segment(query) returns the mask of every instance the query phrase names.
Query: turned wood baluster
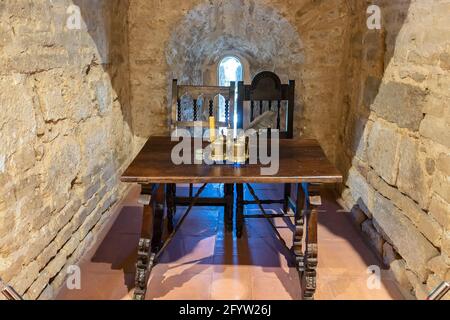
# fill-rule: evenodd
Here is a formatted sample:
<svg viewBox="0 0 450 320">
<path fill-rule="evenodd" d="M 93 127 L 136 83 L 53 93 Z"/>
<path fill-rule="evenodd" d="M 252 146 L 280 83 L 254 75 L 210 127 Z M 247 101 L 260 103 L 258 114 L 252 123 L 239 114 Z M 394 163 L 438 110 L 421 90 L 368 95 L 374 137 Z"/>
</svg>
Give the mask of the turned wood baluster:
<svg viewBox="0 0 450 320">
<path fill-rule="evenodd" d="M 214 104 L 213 100 L 209 100 L 209 116 L 212 117 L 214 116 Z"/>
<path fill-rule="evenodd" d="M 281 102 L 282 101 L 278 100 L 277 105 L 277 129 L 280 130 L 281 130 L 281 113 L 280 115 L 281 111 Z"/>
<path fill-rule="evenodd" d="M 182 115 L 181 104 L 181 100 L 179 99 L 177 99 L 177 108 L 178 114 L 177 112 L 178 116 L 178 121 L 181 122 L 182 120 Z"/>
<path fill-rule="evenodd" d="M 197 111 L 198 106 L 197 103 L 198 103 L 197 99 L 194 99 L 193 102 L 194 112 L 193 117 L 194 115 L 194 121 L 197 121 L 198 119 L 198 109 Z"/>
<path fill-rule="evenodd" d="M 226 121 L 228 128 L 230 124 L 230 114 L 229 109 L 230 105 L 230 101 L 227 99 L 225 102 L 225 123 Z"/>
<path fill-rule="evenodd" d="M 254 116 L 254 112 L 255 104 L 253 100 L 251 102 L 251 109 L 250 122 L 252 122 L 253 121 L 255 117 Z"/>
</svg>

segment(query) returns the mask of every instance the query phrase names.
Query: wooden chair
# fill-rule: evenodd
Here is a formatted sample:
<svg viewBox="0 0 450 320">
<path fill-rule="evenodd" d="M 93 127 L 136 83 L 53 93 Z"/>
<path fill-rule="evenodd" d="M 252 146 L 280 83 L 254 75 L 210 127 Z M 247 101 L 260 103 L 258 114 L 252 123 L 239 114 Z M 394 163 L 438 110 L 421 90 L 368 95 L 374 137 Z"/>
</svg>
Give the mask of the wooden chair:
<svg viewBox="0 0 450 320">
<path fill-rule="evenodd" d="M 201 125 L 205 129 L 209 128 L 209 116 L 215 116 L 216 122 L 216 128 L 224 128 L 231 129 L 234 125 L 234 113 L 235 91 L 235 83 L 231 82 L 229 87 L 213 86 L 201 86 L 179 85 L 177 80 L 173 80 L 172 91 L 171 128 L 173 131 L 181 128 L 186 129 L 192 129 Z M 224 220 L 227 231 L 231 231 L 233 227 L 234 189 L 234 184 L 224 184 L 224 197 L 200 197 L 195 200 L 195 206 L 224 206 Z M 189 184 L 189 196 L 185 197 L 177 196 L 177 186 L 171 183 L 166 191 L 167 197 L 168 217 L 169 231 L 173 231 L 173 216 L 176 212 L 177 206 L 189 206 L 192 202 L 194 198 L 194 184 Z M 219 121 L 220 117 L 219 99 L 220 95 L 225 101 L 225 121 Z M 187 112 L 191 107 L 193 112 Z"/>
<path fill-rule="evenodd" d="M 238 100 L 237 105 L 238 119 L 237 128 L 242 129 L 247 128 L 249 124 L 260 115 L 269 110 L 276 112 L 276 119 L 272 129 L 278 129 L 280 132 L 280 139 L 292 139 L 294 130 L 295 86 L 295 81 L 289 81 L 289 84 L 282 84 L 280 79 L 275 73 L 266 71 L 260 73 L 254 77 L 251 85 L 246 85 L 242 82 L 238 82 Z M 241 238 L 244 219 L 244 209 L 245 205 L 254 204 L 283 204 L 284 216 L 288 214 L 289 208 L 295 208 L 295 204 L 291 197 L 291 184 L 284 184 L 284 199 L 266 199 L 258 201 L 254 200 L 245 200 L 243 186 L 241 183 L 236 186 L 237 198 L 237 236 Z M 262 215 L 254 215 L 248 217 L 259 217 Z"/>
</svg>

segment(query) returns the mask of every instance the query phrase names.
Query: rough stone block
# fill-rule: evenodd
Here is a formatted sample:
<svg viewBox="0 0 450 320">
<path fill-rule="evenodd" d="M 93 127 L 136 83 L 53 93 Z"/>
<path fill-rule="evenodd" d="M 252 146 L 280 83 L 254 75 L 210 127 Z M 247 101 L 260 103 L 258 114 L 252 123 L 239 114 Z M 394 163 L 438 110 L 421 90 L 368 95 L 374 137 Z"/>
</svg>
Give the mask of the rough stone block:
<svg viewBox="0 0 450 320">
<path fill-rule="evenodd" d="M 63 210 L 58 213 L 55 214 L 54 219 L 52 219 L 49 223 L 49 229 L 56 233 L 60 231 L 63 227 L 69 223 L 76 213 L 80 210 L 81 206 L 81 202 L 80 198 L 74 198 L 65 206 Z"/>
<path fill-rule="evenodd" d="M 425 153 L 420 150 L 419 145 L 419 141 L 405 136 L 401 141 L 400 146 L 400 156 L 397 184 L 400 191 L 408 195 L 419 203 L 422 208 L 427 208 L 429 204 L 431 194 L 430 193 L 432 178 L 428 173 L 426 167 Z"/>
<path fill-rule="evenodd" d="M 351 210 L 350 212 L 350 216 L 352 220 L 357 226 L 361 226 L 362 223 L 367 220 L 367 216 L 366 215 L 358 206 L 354 206 Z"/>
<path fill-rule="evenodd" d="M 351 167 L 346 183 L 349 188 L 350 188 L 352 197 L 362 210 L 367 214 L 368 210 L 365 210 L 370 204 L 372 200 L 371 187 L 367 183 L 363 176 L 355 169 Z M 369 218 L 372 216 L 370 214 Z"/>
<path fill-rule="evenodd" d="M 38 264 L 41 269 L 44 268 L 51 259 L 57 255 L 59 249 L 58 245 L 54 242 L 52 242 L 40 253 L 36 260 Z"/>
<path fill-rule="evenodd" d="M 441 225 L 431 216 L 427 214 L 422 214 L 421 217 L 419 221 L 418 228 L 434 246 L 439 247 L 441 246 L 441 241 L 442 235 L 444 231 Z"/>
<path fill-rule="evenodd" d="M 450 266 L 446 264 L 445 260 L 443 256 L 438 256 L 433 258 L 429 261 L 427 265 L 428 267 L 431 271 L 439 276 L 444 279 L 446 274 L 450 271 Z"/>
<path fill-rule="evenodd" d="M 450 176 L 450 154 L 448 154 L 442 153 L 441 155 L 440 153 L 437 163 L 437 169 L 448 176 Z"/>
<path fill-rule="evenodd" d="M 383 245 L 383 262 L 388 266 L 394 261 L 399 259 L 400 258 L 391 245 L 387 242 L 386 241 Z"/>
<path fill-rule="evenodd" d="M 427 98 L 427 103 L 424 109 L 424 113 L 439 118 L 444 118 L 449 119 L 450 115 L 450 111 L 448 107 L 449 104 L 450 106 L 450 97 L 444 96 L 446 95 L 441 95 L 434 92 L 433 93 L 433 94 L 429 96 L 428 100 Z"/>
<path fill-rule="evenodd" d="M 447 119 L 430 115 L 426 115 L 420 126 L 420 134 L 425 137 L 430 139 L 447 147 L 450 147 L 450 123 Z"/>
<path fill-rule="evenodd" d="M 398 208 L 412 221 L 414 225 L 418 226 L 420 217 L 425 213 L 413 200 L 402 193 L 396 188 L 389 185 L 375 173 L 373 171 L 369 171 L 368 176 L 368 182 L 380 193 L 385 197 L 391 200 L 397 208 Z"/>
<path fill-rule="evenodd" d="M 103 212 L 102 212 L 97 208 L 86 218 L 81 226 L 78 230 L 77 233 L 77 237 L 78 235 L 80 239 L 84 239 L 84 238 L 95 225 L 100 219 Z"/>
<path fill-rule="evenodd" d="M 408 279 L 412 286 L 413 286 L 415 295 L 418 300 L 424 300 L 428 297 L 429 293 L 429 292 L 427 288 L 423 283 L 426 281 L 418 278 L 416 274 L 410 270 L 406 270 L 406 275 Z"/>
<path fill-rule="evenodd" d="M 399 127 L 409 129 L 413 131 L 418 131 L 420 124 L 423 119 L 423 109 L 428 92 L 418 87 L 396 82 L 388 82 L 381 85 L 378 95 L 371 109 L 379 116 L 388 121 L 396 123 Z"/>
<path fill-rule="evenodd" d="M 105 156 L 111 153 L 109 142 L 110 141 L 108 133 L 103 127 L 99 126 L 96 120 L 89 120 L 80 127 L 80 139 L 85 142 L 82 146 L 82 150 L 83 160 L 81 164 L 80 178 L 88 177 L 92 177 L 99 173 L 101 169 Z"/>
<path fill-rule="evenodd" d="M 20 272 L 10 283 L 15 290 L 22 296 L 25 292 L 32 284 L 38 276 L 41 268 L 37 262 L 35 260 L 31 263 Z"/>
<path fill-rule="evenodd" d="M 75 139 L 68 137 L 63 137 L 53 142 L 49 152 L 45 156 L 43 161 L 48 169 L 46 173 L 44 189 L 45 194 L 50 196 L 52 198 L 58 200 L 55 210 L 60 210 L 64 206 L 65 206 L 69 196 L 69 191 L 72 187 L 72 185 L 76 178 L 79 171 L 81 160 L 81 151 L 79 143 Z"/>
<path fill-rule="evenodd" d="M 366 221 L 362 223 L 362 229 L 363 233 L 367 236 L 370 242 L 380 256 L 383 254 L 383 245 L 385 241 L 384 240 L 380 234 L 376 231 L 371 221 L 370 220 L 366 220 Z"/>
<path fill-rule="evenodd" d="M 390 269 L 395 279 L 400 286 L 403 290 L 401 291 L 410 292 L 413 288 L 407 276 L 407 273 L 406 264 L 404 260 L 398 259 L 400 260 L 395 260 L 390 263 Z"/>
<path fill-rule="evenodd" d="M 434 175 L 431 190 L 436 193 L 444 200 L 448 203 L 450 203 L 450 188 L 448 187 L 450 184 L 450 176 L 439 173 Z"/>
<path fill-rule="evenodd" d="M 431 201 L 429 211 L 430 215 L 445 229 L 450 231 L 450 204 L 448 203 L 437 194 L 434 194 Z"/>
<path fill-rule="evenodd" d="M 61 251 L 65 252 L 66 256 L 70 256 L 76 249 L 78 245 L 80 242 L 80 240 L 77 235 L 73 235 L 67 242 L 61 250 Z"/>
<path fill-rule="evenodd" d="M 432 258 L 440 254 L 437 250 L 414 226 L 390 201 L 379 194 L 375 193 L 374 206 L 372 212 L 374 218 L 383 230 L 389 237 L 399 253 L 405 260 L 409 268 L 414 269 L 424 282 L 427 276 L 426 263 Z"/>
<path fill-rule="evenodd" d="M 394 128 L 378 121 L 376 121 L 369 136 L 368 145 L 368 159 L 369 163 L 380 176 L 389 184 L 394 185 L 396 181 L 398 172 L 399 154 L 400 136 Z"/>
<path fill-rule="evenodd" d="M 430 274 L 427 280 L 426 286 L 429 293 L 430 293 L 441 284 L 442 284 L 443 280 L 442 278 L 435 274 Z"/>
<path fill-rule="evenodd" d="M 98 104 L 99 111 L 101 115 L 104 115 L 110 112 L 112 105 L 111 100 L 112 100 L 110 88 L 109 84 L 104 81 L 98 81 L 96 85 L 96 96 Z"/>
<path fill-rule="evenodd" d="M 53 289 L 51 285 L 47 285 L 46 287 L 40 295 L 38 299 L 39 300 L 51 300 L 53 299 L 55 295 Z"/>
<path fill-rule="evenodd" d="M 353 131 L 351 135 L 352 139 L 351 143 L 353 152 L 354 152 L 355 156 L 364 161 L 367 161 L 367 151 L 368 137 L 370 132 L 372 128 L 373 122 L 359 116 L 355 121 L 355 125 Z"/>
<path fill-rule="evenodd" d="M 11 163 L 12 168 L 9 169 L 14 170 L 17 172 L 24 172 L 28 170 L 34 166 L 36 161 L 35 152 L 34 148 L 31 144 L 27 144 L 15 151 L 11 158 Z"/>
<path fill-rule="evenodd" d="M 36 138 L 36 134 L 35 103 L 33 96 L 32 88 L 28 82 L 26 75 L 20 75 L 16 74 L 11 76 L 0 76 L 0 86 L 2 89 L 0 92 L 0 105 L 8 107 L 8 112 L 0 112 L 0 134 L 1 138 L 0 151 L 0 155 L 9 157 L 13 152 L 21 147 L 34 142 Z"/>
<path fill-rule="evenodd" d="M 54 70 L 52 71 L 42 73 L 37 76 L 38 89 L 38 93 L 40 97 L 41 107 L 45 121 L 50 122 L 56 122 L 68 118 L 70 115 L 71 110 L 66 105 L 63 98 L 62 84 L 65 80 L 62 70 Z"/>
<path fill-rule="evenodd" d="M 440 56 L 440 64 L 441 68 L 445 70 L 450 71 L 450 53 L 446 52 L 442 52 Z"/>
<path fill-rule="evenodd" d="M 381 82 L 381 79 L 370 76 L 366 78 L 366 80 L 364 88 L 363 101 L 364 105 L 368 108 L 370 108 L 370 107 L 375 100 L 375 99 L 378 94 Z"/>
<path fill-rule="evenodd" d="M 442 240 L 442 253 L 443 253 L 448 256 L 450 256 L 450 231 L 446 231 L 443 235 Z"/>
</svg>

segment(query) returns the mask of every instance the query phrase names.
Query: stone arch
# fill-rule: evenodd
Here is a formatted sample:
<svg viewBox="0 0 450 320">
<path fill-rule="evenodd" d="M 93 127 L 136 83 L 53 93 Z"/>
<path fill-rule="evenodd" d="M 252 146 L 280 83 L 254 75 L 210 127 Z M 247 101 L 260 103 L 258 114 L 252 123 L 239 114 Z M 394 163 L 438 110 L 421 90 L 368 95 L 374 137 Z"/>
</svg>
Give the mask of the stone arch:
<svg viewBox="0 0 450 320">
<path fill-rule="evenodd" d="M 203 67 L 213 64 L 223 57 L 224 52 L 237 55 L 249 62 L 249 69 L 252 76 L 263 70 L 275 71 L 284 82 L 292 78 L 299 79 L 300 75 L 298 73 L 304 60 L 303 44 L 295 28 L 272 7 L 266 6 L 257 1 L 230 0 L 226 1 L 214 0 L 199 5 L 188 12 L 172 33 L 166 49 L 166 59 L 169 66 L 168 79 L 178 78 L 181 83 L 198 84 L 203 84 Z"/>
</svg>

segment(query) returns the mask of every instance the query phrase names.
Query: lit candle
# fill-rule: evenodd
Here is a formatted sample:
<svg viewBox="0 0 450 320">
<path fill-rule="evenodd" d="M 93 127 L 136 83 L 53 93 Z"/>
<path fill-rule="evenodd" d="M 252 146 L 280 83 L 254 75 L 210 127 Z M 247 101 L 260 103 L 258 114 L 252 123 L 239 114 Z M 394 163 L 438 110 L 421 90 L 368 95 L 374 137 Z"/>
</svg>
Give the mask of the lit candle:
<svg viewBox="0 0 450 320">
<path fill-rule="evenodd" d="M 215 129 L 216 131 L 215 124 L 215 117 L 213 116 L 211 117 L 209 117 L 210 136 L 210 142 L 214 142 L 216 139 L 216 134 Z"/>
</svg>

